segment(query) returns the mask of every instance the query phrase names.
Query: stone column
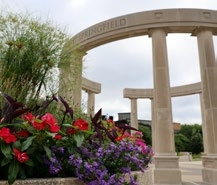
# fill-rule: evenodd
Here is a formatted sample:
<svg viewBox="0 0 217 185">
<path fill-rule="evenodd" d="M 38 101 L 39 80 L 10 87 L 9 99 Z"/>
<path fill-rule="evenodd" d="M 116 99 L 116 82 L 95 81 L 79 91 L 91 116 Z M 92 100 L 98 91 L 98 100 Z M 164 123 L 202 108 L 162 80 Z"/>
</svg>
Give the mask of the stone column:
<svg viewBox="0 0 217 185">
<path fill-rule="evenodd" d="M 88 95 L 88 101 L 87 110 L 87 114 L 93 116 L 95 113 L 95 93 L 91 91 L 87 91 Z"/>
<path fill-rule="evenodd" d="M 174 135 L 172 117 L 172 109 L 170 89 L 170 85 L 169 72 L 167 50 L 166 37 L 166 33 L 164 29 L 153 29 L 150 33 L 152 38 L 153 58 L 153 63 L 154 85 L 154 111 L 155 117 L 154 115 L 156 125 L 155 126 L 155 139 L 157 140 L 156 144 L 157 152 L 154 157 L 155 164 L 154 175 L 154 184 L 172 184 L 181 185 L 181 171 L 179 168 L 179 160 L 175 152 Z"/>
<path fill-rule="evenodd" d="M 83 56 L 87 53 L 81 52 L 83 51 L 73 49 L 72 43 L 70 40 L 65 46 L 63 51 L 62 54 L 64 58 L 63 62 L 62 60 L 59 66 L 60 70 L 60 74 L 59 81 L 60 79 L 59 89 L 58 93 L 74 108 L 76 108 L 80 109 L 81 107 L 81 100 L 82 80 L 82 62 Z"/>
<path fill-rule="evenodd" d="M 138 123 L 137 108 L 137 99 L 135 98 L 131 98 L 131 119 L 130 117 L 131 121 L 130 122 L 131 126 L 137 129 L 138 129 Z"/>
<path fill-rule="evenodd" d="M 208 147 L 207 137 L 208 137 L 206 133 L 207 133 L 207 129 L 206 122 L 204 114 L 204 103 L 202 95 L 202 93 L 199 94 L 200 98 L 201 112 L 202 124 L 203 138 L 204 153 L 202 154 L 205 155 L 207 154 L 207 145 Z"/>
<path fill-rule="evenodd" d="M 210 184 L 212 185 L 216 184 L 217 180 L 217 135 L 216 137 L 217 129 L 217 65 L 215 61 L 215 54 L 212 33 L 213 32 L 205 28 L 200 28 L 196 33 L 197 37 L 199 54 L 200 66 L 201 75 L 202 95 L 204 107 L 204 118 L 206 126 L 205 134 L 207 137 L 207 149 L 206 147 L 207 156 L 203 156 L 203 167 L 202 174 L 204 183 Z"/>
<path fill-rule="evenodd" d="M 151 110 L 152 116 L 151 114 L 152 118 L 152 125 L 151 123 L 152 129 L 152 146 L 154 153 L 158 153 L 158 149 L 157 148 L 158 144 L 155 142 L 158 142 L 158 140 L 156 140 L 156 122 L 154 108 L 154 100 L 152 97 L 151 102 Z"/>
</svg>

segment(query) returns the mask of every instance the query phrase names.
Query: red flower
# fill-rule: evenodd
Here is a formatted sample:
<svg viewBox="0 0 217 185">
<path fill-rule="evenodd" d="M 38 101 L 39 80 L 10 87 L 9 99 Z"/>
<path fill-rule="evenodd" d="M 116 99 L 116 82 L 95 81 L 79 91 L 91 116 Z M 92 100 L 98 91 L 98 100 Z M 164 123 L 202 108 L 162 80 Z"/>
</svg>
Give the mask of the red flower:
<svg viewBox="0 0 217 185">
<path fill-rule="evenodd" d="M 32 119 L 31 123 L 34 128 L 38 130 L 43 130 L 45 128 L 46 124 L 45 122 L 37 119 L 33 120 Z"/>
<path fill-rule="evenodd" d="M 73 125 L 77 127 L 78 127 L 79 130 L 88 130 L 88 122 L 87 122 L 84 120 L 80 118 L 75 120 Z"/>
<path fill-rule="evenodd" d="M 23 114 L 22 118 L 27 121 L 31 122 L 36 118 L 30 113 L 28 113 L 24 115 Z"/>
<path fill-rule="evenodd" d="M 20 163 L 24 163 L 29 160 L 29 157 L 26 152 L 21 152 L 15 148 L 13 148 L 13 151 L 15 155 L 15 157 Z"/>
<path fill-rule="evenodd" d="M 45 122 L 48 126 L 49 124 L 50 131 L 54 133 L 59 131 L 60 130 L 60 126 L 58 125 L 56 120 L 52 114 L 48 113 L 47 113 L 43 116 L 42 117 L 42 121 Z"/>
<path fill-rule="evenodd" d="M 12 134 L 10 133 L 10 129 L 8 128 L 2 127 L 4 128 L 0 129 L 0 138 L 1 138 L 7 143 L 16 142 L 17 138 Z"/>
<path fill-rule="evenodd" d="M 115 126 L 115 124 L 113 120 L 109 119 L 107 121 L 111 126 Z"/>
<path fill-rule="evenodd" d="M 125 133 L 119 136 L 114 140 L 119 141 L 120 141 L 127 138 L 130 138 L 130 134 L 127 132 L 125 132 Z"/>
<path fill-rule="evenodd" d="M 55 133 L 59 131 L 60 130 L 60 126 L 58 125 L 50 125 L 50 132 Z"/>
<path fill-rule="evenodd" d="M 39 130 L 43 130 L 45 127 L 46 125 L 47 124 L 42 121 L 38 119 L 30 113 L 26 113 L 28 114 L 22 116 L 22 118 L 30 123 L 31 123 L 31 124 L 35 129 Z"/>
<path fill-rule="evenodd" d="M 76 133 L 76 130 L 74 128 L 71 128 L 67 129 L 66 133 L 69 135 L 72 135 Z"/>
<path fill-rule="evenodd" d="M 18 132 L 17 135 L 19 137 L 26 137 L 27 138 L 29 136 L 29 132 L 26 130 L 22 130 Z"/>
<path fill-rule="evenodd" d="M 58 140 L 62 139 L 62 135 L 58 134 L 57 133 L 54 137 L 54 139 Z"/>
</svg>

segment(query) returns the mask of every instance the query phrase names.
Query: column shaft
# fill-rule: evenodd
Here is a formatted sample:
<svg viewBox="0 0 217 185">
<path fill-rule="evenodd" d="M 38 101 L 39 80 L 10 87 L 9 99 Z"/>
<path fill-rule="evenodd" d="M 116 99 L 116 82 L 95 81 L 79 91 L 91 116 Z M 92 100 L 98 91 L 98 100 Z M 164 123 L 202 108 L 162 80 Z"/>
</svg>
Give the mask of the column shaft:
<svg viewBox="0 0 217 185">
<path fill-rule="evenodd" d="M 152 147 L 154 152 L 157 153 L 158 153 L 158 148 L 157 150 L 158 143 L 157 145 L 158 140 L 155 138 L 157 137 L 156 134 L 156 121 L 154 109 L 154 99 L 151 99 L 151 106 L 152 120 L 152 125 L 151 123 L 152 129 Z"/>
<path fill-rule="evenodd" d="M 168 58 L 167 54 L 166 35 L 165 31 L 161 29 L 157 29 L 153 30 L 151 36 L 152 36 L 153 58 L 154 81 L 154 106 L 155 112 L 154 110 L 156 121 L 156 128 L 155 126 L 156 132 L 156 139 L 160 142 L 157 142 L 157 146 L 158 152 L 162 154 L 165 153 L 175 153 L 174 136 L 172 122 L 172 108 L 171 104 L 170 85 L 169 75 Z"/>
<path fill-rule="evenodd" d="M 166 38 L 166 32 L 162 29 L 155 29 L 151 32 L 153 52 L 154 88 L 154 116 L 152 117 L 154 120 L 154 128 L 155 146 L 156 150 L 154 158 L 155 167 L 154 172 L 154 184 L 171 185 L 182 185 L 181 175 L 181 171 L 179 168 L 178 158 L 175 152 L 174 136 L 172 118 L 172 110 L 170 88 L 169 72 L 167 51 Z"/>
<path fill-rule="evenodd" d="M 95 94 L 93 92 L 89 91 L 87 92 L 88 94 L 88 100 L 87 111 L 88 115 L 89 115 L 93 116 L 95 112 Z"/>
<path fill-rule="evenodd" d="M 205 130 L 205 134 L 207 137 L 206 149 L 207 154 L 217 154 L 217 135 L 216 137 L 217 129 L 217 75 L 217 65 L 215 61 L 215 56 L 213 40 L 212 36 L 212 32 L 207 30 L 200 30 L 197 34 L 198 45 L 199 55 L 200 64 L 201 76 L 202 94 L 203 110 L 204 123 L 206 128 Z"/>
<path fill-rule="evenodd" d="M 67 51 L 71 48 L 69 42 L 65 47 L 63 53 L 67 53 L 69 57 L 64 61 L 63 60 L 60 64 L 60 81 L 58 94 L 64 97 L 67 102 L 74 108 L 76 108 L 80 109 L 81 107 L 81 100 L 82 80 L 82 60 L 85 53 L 77 50 Z"/>
<path fill-rule="evenodd" d="M 132 98 L 131 101 L 131 121 L 130 122 L 131 126 L 137 129 L 138 129 L 138 123 L 137 108 L 137 99 L 136 98 Z"/>
<path fill-rule="evenodd" d="M 201 93 L 199 94 L 200 98 L 201 112 L 202 124 L 203 138 L 204 153 L 205 156 L 207 153 L 208 142 L 207 137 L 207 129 L 206 122 L 204 114 L 204 103 L 203 98 Z"/>
<path fill-rule="evenodd" d="M 212 32 L 206 29 L 201 29 L 196 32 L 197 36 L 199 55 L 201 75 L 202 94 L 203 112 L 203 118 L 204 124 L 203 128 L 205 128 L 203 133 L 205 137 L 204 139 L 206 150 L 207 155 L 202 157 L 203 163 L 202 176 L 204 184 L 216 185 L 217 179 L 217 135 L 216 137 L 217 129 L 217 82 L 217 65 L 215 61 L 215 54 L 213 41 Z"/>
</svg>

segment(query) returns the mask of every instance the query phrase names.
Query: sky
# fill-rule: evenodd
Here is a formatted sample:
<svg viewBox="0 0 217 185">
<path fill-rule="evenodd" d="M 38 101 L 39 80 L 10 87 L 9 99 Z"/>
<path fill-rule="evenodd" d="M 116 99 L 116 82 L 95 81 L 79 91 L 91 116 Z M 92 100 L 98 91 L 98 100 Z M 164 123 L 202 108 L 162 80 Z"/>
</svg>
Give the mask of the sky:
<svg viewBox="0 0 217 185">
<path fill-rule="evenodd" d="M 153 88 L 152 48 L 151 39 L 147 36 L 141 36 L 117 41 L 103 45 L 88 51 L 83 62 L 83 76 L 96 82 L 101 83 L 101 93 L 95 96 L 95 112 L 102 108 L 103 114 L 113 116 L 116 121 L 118 118 L 118 113 L 123 113 L 130 112 L 131 108 L 129 99 L 123 98 L 123 88 Z M 38 16 L 45 20 L 49 20 L 62 27 L 72 36 L 89 27 L 102 21 L 124 15 L 139 12 L 160 9 L 183 8 L 194 8 L 215 10 L 217 7 L 217 1 L 213 0 L 120 0 L 0 0 L 0 9 L 3 10 L 26 13 L 27 12 L 34 16 Z M 168 34 L 167 39 L 167 43 L 169 66 L 170 83 L 171 87 L 190 84 L 200 81 L 200 74 L 198 52 L 196 37 L 193 37 L 188 34 Z M 185 124 L 201 123 L 201 112 L 199 95 L 192 95 L 172 98 L 172 103 L 173 121 Z M 151 120 L 151 103 L 149 99 L 138 99 L 138 119 Z M 86 106 L 87 94 L 82 92 L 82 103 Z M 214 36 L 214 45 L 217 45 L 217 40 Z"/>
</svg>

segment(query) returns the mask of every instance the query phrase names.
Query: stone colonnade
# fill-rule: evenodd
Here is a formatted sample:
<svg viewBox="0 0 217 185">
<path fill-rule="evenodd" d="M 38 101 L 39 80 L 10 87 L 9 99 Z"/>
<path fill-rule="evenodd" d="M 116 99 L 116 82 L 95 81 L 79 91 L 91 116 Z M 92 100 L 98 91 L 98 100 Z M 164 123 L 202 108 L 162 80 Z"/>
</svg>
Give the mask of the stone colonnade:
<svg viewBox="0 0 217 185">
<path fill-rule="evenodd" d="M 101 92 L 101 84 L 96 82 L 91 81 L 83 77 L 82 80 L 82 90 L 83 90 L 88 94 L 87 109 L 87 114 L 93 116 L 95 113 L 95 94 L 97 94 Z"/>
<path fill-rule="evenodd" d="M 75 105 L 79 106 L 81 101 L 82 77 L 82 60 L 87 51 L 101 45 L 114 41 L 136 36 L 149 35 L 152 40 L 153 68 L 154 87 L 153 94 L 153 119 L 155 123 L 155 128 L 154 137 L 158 139 L 156 143 L 157 152 L 155 156 L 154 183 L 164 185 L 162 184 L 182 185 L 181 174 L 178 163 L 178 158 L 175 152 L 174 140 L 172 124 L 172 116 L 171 97 L 166 38 L 169 33 L 188 33 L 197 38 L 198 43 L 199 59 L 201 75 L 201 99 L 203 111 L 202 114 L 204 136 L 207 144 L 206 149 L 206 156 L 203 157 L 203 181 L 208 184 L 215 185 L 217 181 L 217 95 L 217 65 L 215 61 L 215 55 L 213 41 L 213 35 L 217 35 L 217 11 L 200 9 L 165 9 L 163 10 L 155 10 L 125 15 L 104 21 L 90 27 L 80 32 L 71 39 L 68 45 L 74 45 L 75 48 L 79 48 L 79 55 L 73 52 L 66 63 L 67 67 L 61 70 L 60 77 L 64 83 L 66 81 L 75 83 L 74 88 L 65 95 L 74 97 Z M 132 101 L 133 113 L 135 117 L 136 110 L 136 101 Z"/>
<path fill-rule="evenodd" d="M 155 134 L 156 128 L 156 120 L 153 118 L 155 117 L 154 112 L 155 114 L 154 107 L 154 100 L 153 89 L 140 89 L 130 88 L 126 88 L 123 90 L 123 94 L 124 98 L 129 98 L 131 102 L 135 102 L 135 104 L 137 104 L 137 100 L 142 99 L 150 99 L 151 101 L 152 122 L 152 146 L 155 153 L 158 153 L 159 151 L 157 147 L 160 140 L 159 139 L 157 134 Z M 199 94 L 200 96 L 201 97 L 201 83 L 196 83 L 187 85 L 172 87 L 170 88 L 171 97 L 186 96 L 186 95 Z M 137 112 L 135 111 L 135 115 L 137 116 L 131 115 L 131 125 L 132 125 L 136 128 L 138 128 L 138 125 Z M 208 143 L 204 142 L 204 151 L 206 151 L 206 144 Z M 203 112 L 202 105 L 202 101 L 201 104 L 201 112 Z M 133 109 L 132 105 L 131 107 L 131 111 Z M 135 110 L 137 110 L 137 106 L 136 108 Z M 201 101 L 202 98 L 200 98 Z"/>
</svg>

